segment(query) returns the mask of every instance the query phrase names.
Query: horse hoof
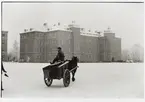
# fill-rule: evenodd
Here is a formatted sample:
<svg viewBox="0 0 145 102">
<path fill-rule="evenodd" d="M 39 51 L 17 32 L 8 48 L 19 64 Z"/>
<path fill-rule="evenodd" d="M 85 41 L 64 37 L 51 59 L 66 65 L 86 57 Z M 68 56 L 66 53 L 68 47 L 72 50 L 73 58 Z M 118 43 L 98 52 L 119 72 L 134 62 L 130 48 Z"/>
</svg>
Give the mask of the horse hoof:
<svg viewBox="0 0 145 102">
<path fill-rule="evenodd" d="M 75 78 L 72 78 L 72 81 L 75 81 Z"/>
</svg>

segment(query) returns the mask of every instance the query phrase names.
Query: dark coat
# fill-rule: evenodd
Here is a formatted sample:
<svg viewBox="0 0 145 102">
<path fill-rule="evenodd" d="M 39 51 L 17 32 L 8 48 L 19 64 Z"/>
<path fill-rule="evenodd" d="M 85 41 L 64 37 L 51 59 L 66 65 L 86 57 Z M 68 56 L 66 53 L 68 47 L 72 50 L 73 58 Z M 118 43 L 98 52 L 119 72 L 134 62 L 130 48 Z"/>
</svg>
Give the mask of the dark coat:
<svg viewBox="0 0 145 102">
<path fill-rule="evenodd" d="M 53 61 L 53 63 L 60 61 L 64 61 L 64 59 L 65 57 L 63 52 L 61 51 L 57 53 L 57 55 Z"/>
<path fill-rule="evenodd" d="M 58 53 L 56 57 L 57 60 L 64 61 L 64 59 L 65 57 L 63 52 L 62 51 L 58 52 Z"/>
</svg>

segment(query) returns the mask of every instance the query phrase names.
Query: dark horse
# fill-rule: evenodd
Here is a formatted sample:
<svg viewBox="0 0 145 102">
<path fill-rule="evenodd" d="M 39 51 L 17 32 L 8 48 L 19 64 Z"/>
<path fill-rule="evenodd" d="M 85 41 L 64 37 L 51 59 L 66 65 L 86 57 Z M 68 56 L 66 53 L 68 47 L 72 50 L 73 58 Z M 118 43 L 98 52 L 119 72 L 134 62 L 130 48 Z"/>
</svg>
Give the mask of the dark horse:
<svg viewBox="0 0 145 102">
<path fill-rule="evenodd" d="M 76 64 L 80 61 L 79 60 L 76 56 L 73 56 L 71 60 L 69 60 L 68 67 L 68 69 L 72 72 L 72 81 L 75 81 L 75 77 L 74 77 L 77 70 L 78 65 Z M 72 70 L 73 71 L 71 71 L 71 70 Z"/>
</svg>

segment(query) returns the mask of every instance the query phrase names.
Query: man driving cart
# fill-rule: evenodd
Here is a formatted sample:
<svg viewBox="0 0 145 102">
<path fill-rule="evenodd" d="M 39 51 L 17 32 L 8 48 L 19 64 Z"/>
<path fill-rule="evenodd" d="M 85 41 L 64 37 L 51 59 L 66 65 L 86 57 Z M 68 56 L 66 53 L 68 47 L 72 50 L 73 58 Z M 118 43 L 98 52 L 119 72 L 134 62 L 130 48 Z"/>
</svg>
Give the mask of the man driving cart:
<svg viewBox="0 0 145 102">
<path fill-rule="evenodd" d="M 61 47 L 56 48 L 58 49 L 58 52 L 56 56 L 51 64 L 54 64 L 56 62 L 64 61 L 65 56 L 64 55 L 63 51 L 62 51 Z"/>
<path fill-rule="evenodd" d="M 61 48 L 61 47 L 56 48 L 58 49 L 58 52 L 56 56 L 53 61 L 54 62 L 50 62 L 51 66 L 49 67 L 52 68 L 54 67 L 50 67 L 52 66 L 58 66 L 62 64 L 65 58 L 64 54 Z M 61 69 L 59 69 L 54 73 L 57 74 L 58 76 L 62 76 L 60 75 L 61 73 Z M 56 62 L 57 62 L 57 63 L 56 64 Z"/>
<path fill-rule="evenodd" d="M 68 87 L 70 82 L 70 77 L 71 79 L 70 73 L 72 73 L 72 81 L 75 81 L 74 75 L 75 75 L 77 68 L 77 61 L 78 63 L 77 57 L 73 56 L 71 60 L 65 60 L 65 57 L 63 52 L 61 48 L 61 47 L 56 48 L 58 49 L 58 52 L 56 56 L 52 62 L 49 63 L 51 64 L 43 68 L 44 77 L 44 81 L 45 83 L 48 87 L 51 86 L 51 85 L 53 81 L 53 79 L 58 79 L 59 81 L 62 77 L 63 79 L 63 83 L 65 87 Z"/>
</svg>

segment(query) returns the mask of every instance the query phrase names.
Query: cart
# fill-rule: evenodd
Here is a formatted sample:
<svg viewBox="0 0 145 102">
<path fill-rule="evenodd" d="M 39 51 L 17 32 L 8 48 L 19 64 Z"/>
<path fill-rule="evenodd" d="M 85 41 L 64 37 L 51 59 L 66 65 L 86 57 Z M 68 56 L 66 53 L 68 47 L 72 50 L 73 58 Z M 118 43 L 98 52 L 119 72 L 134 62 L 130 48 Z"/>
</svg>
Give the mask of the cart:
<svg viewBox="0 0 145 102">
<path fill-rule="evenodd" d="M 77 69 L 78 66 L 74 66 L 76 67 L 70 69 L 69 66 L 69 62 L 71 61 L 68 60 L 66 61 L 58 62 L 54 64 L 51 64 L 43 68 L 44 77 L 44 81 L 47 86 L 50 87 L 53 81 L 53 79 L 58 79 L 59 80 L 63 78 L 63 83 L 65 87 L 68 87 L 70 83 L 70 76 L 71 78 L 70 74 L 73 70 Z"/>
</svg>

